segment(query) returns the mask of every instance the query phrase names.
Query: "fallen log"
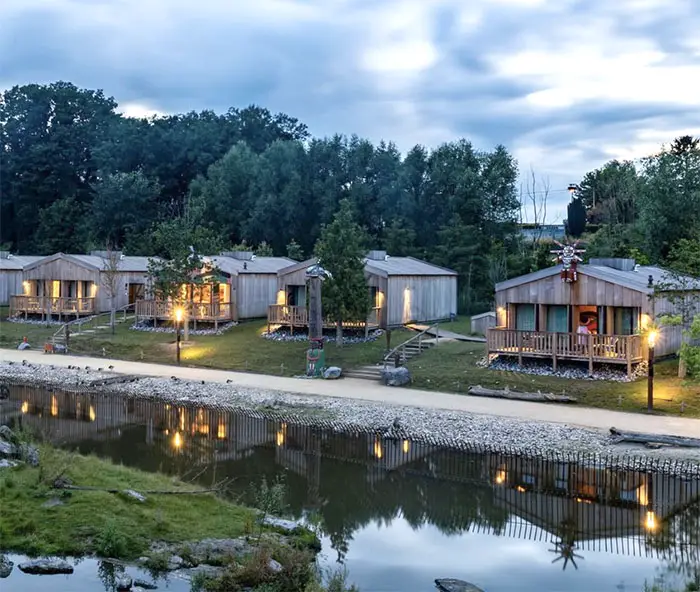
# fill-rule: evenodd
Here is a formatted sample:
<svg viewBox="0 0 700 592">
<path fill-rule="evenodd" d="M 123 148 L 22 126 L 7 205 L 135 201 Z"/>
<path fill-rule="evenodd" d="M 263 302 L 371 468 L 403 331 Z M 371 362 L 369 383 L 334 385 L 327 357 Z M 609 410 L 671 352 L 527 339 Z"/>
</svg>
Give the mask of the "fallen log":
<svg viewBox="0 0 700 592">
<path fill-rule="evenodd" d="M 669 435 L 661 435 L 622 431 L 612 427 L 609 432 L 615 437 L 614 443 L 621 443 L 626 442 L 643 444 L 647 445 L 652 444 L 659 444 L 676 447 L 700 448 L 700 439 Z"/>
<path fill-rule="evenodd" d="M 543 393 L 539 391 L 535 393 L 512 391 L 508 389 L 498 390 L 485 388 L 479 385 L 468 388 L 468 394 L 475 396 L 498 398 L 536 402 L 574 403 L 578 402 L 576 398 L 566 395 L 558 395 L 551 393 Z"/>
</svg>

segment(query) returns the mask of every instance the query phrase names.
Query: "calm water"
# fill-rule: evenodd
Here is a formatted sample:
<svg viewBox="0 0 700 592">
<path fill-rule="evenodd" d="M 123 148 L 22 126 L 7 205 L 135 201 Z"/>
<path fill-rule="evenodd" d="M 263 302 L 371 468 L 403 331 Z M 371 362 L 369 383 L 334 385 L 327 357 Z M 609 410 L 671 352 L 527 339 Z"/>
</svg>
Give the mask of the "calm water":
<svg viewBox="0 0 700 592">
<path fill-rule="evenodd" d="M 87 394 L 73 394 L 12 387 L 10 401 L 0 406 L 0 420 L 39 430 L 57 444 L 100 455 L 131 466 L 197 478 L 204 485 L 232 476 L 235 495 L 250 496 L 250 484 L 281 475 L 288 485 L 290 510 L 297 516 L 317 516 L 325 533 L 323 559 L 330 566 L 341 560 L 363 592 L 430 592 L 435 577 L 456 577 L 474 583 L 489 592 L 608 591 L 642 591 L 644 583 L 670 567 L 687 571 L 697 570 L 700 534 L 699 483 L 656 474 L 600 470 L 523 458 L 435 449 L 408 441 L 380 441 L 369 435 L 355 436 L 331 433 L 223 412 Z M 61 581 L 61 589 L 81 591 L 106 589 L 98 575 L 97 562 L 84 561 L 76 575 Z M 17 570 L 2 585 L 2 591 L 46 590 L 56 579 L 21 575 Z M 167 583 L 176 592 L 188 588 L 181 580 Z M 575 554 L 575 566 L 562 558 L 571 549 Z"/>
</svg>

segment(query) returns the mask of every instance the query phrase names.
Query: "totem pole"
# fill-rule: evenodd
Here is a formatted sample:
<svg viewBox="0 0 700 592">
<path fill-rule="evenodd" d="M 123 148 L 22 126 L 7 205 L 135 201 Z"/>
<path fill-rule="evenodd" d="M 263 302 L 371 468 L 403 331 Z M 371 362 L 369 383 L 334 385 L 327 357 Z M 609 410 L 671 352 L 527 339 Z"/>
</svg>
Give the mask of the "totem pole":
<svg viewBox="0 0 700 592">
<path fill-rule="evenodd" d="M 309 287 L 309 348 L 307 351 L 307 361 L 306 376 L 321 376 L 325 365 L 325 353 L 323 347 L 323 319 L 321 289 L 323 280 L 331 275 L 320 264 L 320 262 L 306 269 L 306 277 Z"/>
<path fill-rule="evenodd" d="M 549 251 L 557 256 L 552 260 L 556 263 L 562 264 L 561 279 L 567 283 L 572 283 L 577 281 L 577 263 L 584 260 L 579 256 L 586 251 L 578 248 L 579 240 L 571 244 L 564 244 L 554 241 L 560 248 Z"/>
</svg>

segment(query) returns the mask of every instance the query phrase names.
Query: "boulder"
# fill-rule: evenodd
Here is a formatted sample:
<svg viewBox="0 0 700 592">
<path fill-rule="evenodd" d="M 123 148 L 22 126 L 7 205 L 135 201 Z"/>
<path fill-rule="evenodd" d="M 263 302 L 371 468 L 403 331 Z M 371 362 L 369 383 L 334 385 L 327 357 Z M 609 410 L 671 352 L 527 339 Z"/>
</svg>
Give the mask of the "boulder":
<svg viewBox="0 0 700 592">
<path fill-rule="evenodd" d="M 336 366 L 330 366 L 324 370 L 323 375 L 323 379 L 337 379 L 341 377 L 342 369 Z"/>
<path fill-rule="evenodd" d="M 122 575 L 117 579 L 115 583 L 115 587 L 118 592 L 123 592 L 131 590 L 132 588 L 133 581 L 131 577 L 127 575 Z"/>
<path fill-rule="evenodd" d="M 40 559 L 19 563 L 18 568 L 26 574 L 41 575 L 72 574 L 74 569 L 71 564 L 64 560 L 52 558 Z"/>
<path fill-rule="evenodd" d="M 21 463 L 19 463 L 16 461 L 5 459 L 0 458 L 0 469 L 5 468 L 11 468 L 16 466 Z"/>
<path fill-rule="evenodd" d="M 280 563 L 273 559 L 270 559 L 268 563 L 268 570 L 273 573 L 279 573 L 283 570 L 283 566 Z"/>
<path fill-rule="evenodd" d="M 0 439 L 0 458 L 13 458 L 17 456 L 18 452 L 17 447 L 9 442 Z"/>
<path fill-rule="evenodd" d="M 303 526 L 301 523 L 293 520 L 284 519 L 271 516 L 265 516 L 262 522 L 265 525 L 280 530 L 286 534 L 292 534 Z"/>
<path fill-rule="evenodd" d="M 0 579 L 9 577 L 13 569 L 14 564 L 7 557 L 0 555 Z"/>
<path fill-rule="evenodd" d="M 141 503 L 143 503 L 146 501 L 146 497 L 143 495 L 133 490 L 128 489 L 130 490 L 125 490 L 121 493 L 128 498 L 132 499 Z"/>
<path fill-rule="evenodd" d="M 7 441 L 7 442 L 16 443 L 17 439 L 15 435 L 10 428 L 6 425 L 0 425 L 0 439 Z"/>
<path fill-rule="evenodd" d="M 442 592 L 484 592 L 483 590 L 465 581 L 451 578 L 446 578 L 444 579 L 435 579 L 436 588 Z"/>
<path fill-rule="evenodd" d="M 386 367 L 382 369 L 381 374 L 382 383 L 387 386 L 404 386 L 411 383 L 411 376 L 408 368 L 402 366 L 398 367 Z"/>
<path fill-rule="evenodd" d="M 133 580 L 134 588 L 140 588 L 144 590 L 154 590 L 158 588 L 157 585 L 138 578 Z"/>
</svg>

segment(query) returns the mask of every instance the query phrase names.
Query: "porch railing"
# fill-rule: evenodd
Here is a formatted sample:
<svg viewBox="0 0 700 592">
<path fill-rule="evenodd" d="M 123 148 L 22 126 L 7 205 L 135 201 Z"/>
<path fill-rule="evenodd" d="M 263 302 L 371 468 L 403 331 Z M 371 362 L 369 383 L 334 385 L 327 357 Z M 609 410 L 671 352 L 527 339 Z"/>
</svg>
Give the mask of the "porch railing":
<svg viewBox="0 0 700 592">
<path fill-rule="evenodd" d="M 636 363 L 642 361 L 643 357 L 642 339 L 640 335 L 624 335 L 561 333 L 490 328 L 487 334 L 487 345 L 489 354 L 506 354 L 520 356 L 551 357 L 555 360 L 560 359 L 573 359 L 609 363 Z"/>
<path fill-rule="evenodd" d="M 232 304 L 228 302 L 198 303 L 189 303 L 182 305 L 174 303 L 170 301 L 158 300 L 136 300 L 135 312 L 137 319 L 146 318 L 154 318 L 158 320 L 173 320 L 175 316 L 175 309 L 181 306 L 185 311 L 186 317 L 191 320 L 206 321 L 224 321 L 232 319 Z"/>
<path fill-rule="evenodd" d="M 93 314 L 95 311 L 95 298 L 52 297 L 36 296 L 17 295 L 10 298 L 10 314 L 14 315 L 23 313 L 28 314 L 61 314 L 72 315 Z"/>
<path fill-rule="evenodd" d="M 280 305 L 268 305 L 268 325 L 283 325 L 293 327 L 304 327 L 308 326 L 308 309 L 304 306 Z M 373 307 L 365 321 L 343 321 L 343 327 L 353 328 L 379 327 L 381 323 L 381 307 Z M 324 327 L 329 328 L 335 327 L 335 322 L 328 318 L 323 321 Z"/>
</svg>

